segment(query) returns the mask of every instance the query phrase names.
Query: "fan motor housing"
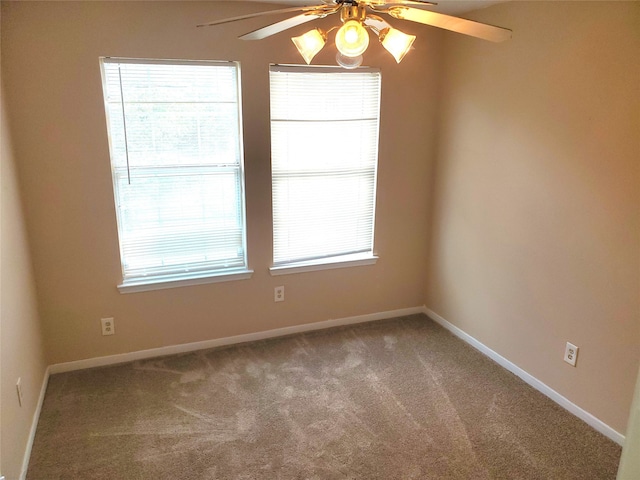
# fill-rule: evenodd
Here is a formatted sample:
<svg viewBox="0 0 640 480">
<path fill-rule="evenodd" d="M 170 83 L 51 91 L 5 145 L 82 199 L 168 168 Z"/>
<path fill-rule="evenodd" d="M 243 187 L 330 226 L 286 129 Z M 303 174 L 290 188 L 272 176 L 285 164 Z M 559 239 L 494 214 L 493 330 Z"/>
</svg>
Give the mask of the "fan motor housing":
<svg viewBox="0 0 640 480">
<path fill-rule="evenodd" d="M 351 4 L 343 4 L 343 5 L 340 11 L 340 16 L 342 23 L 344 23 L 350 20 L 356 20 L 360 22 L 364 21 L 366 17 L 366 11 L 364 5 Z"/>
</svg>

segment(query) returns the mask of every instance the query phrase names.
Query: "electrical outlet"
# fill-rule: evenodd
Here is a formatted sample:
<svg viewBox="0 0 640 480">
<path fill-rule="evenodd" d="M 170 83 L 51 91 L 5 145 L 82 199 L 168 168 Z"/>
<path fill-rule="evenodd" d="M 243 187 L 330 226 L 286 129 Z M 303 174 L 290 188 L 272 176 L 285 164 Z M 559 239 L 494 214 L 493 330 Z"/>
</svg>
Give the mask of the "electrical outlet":
<svg viewBox="0 0 640 480">
<path fill-rule="evenodd" d="M 564 361 L 571 365 L 575 367 L 576 365 L 577 357 L 579 348 L 571 343 L 567 342 L 566 344 L 564 357 Z"/>
<path fill-rule="evenodd" d="M 21 384 L 21 378 L 18 378 L 16 385 L 17 393 L 18 398 L 19 406 L 22 407 L 23 401 L 23 396 Z"/>
<path fill-rule="evenodd" d="M 114 335 L 115 333 L 115 329 L 114 318 L 103 318 L 101 319 L 102 331 L 102 335 Z"/>
<path fill-rule="evenodd" d="M 274 288 L 274 301 L 277 302 L 283 302 L 284 300 L 284 286 L 279 286 Z"/>
</svg>

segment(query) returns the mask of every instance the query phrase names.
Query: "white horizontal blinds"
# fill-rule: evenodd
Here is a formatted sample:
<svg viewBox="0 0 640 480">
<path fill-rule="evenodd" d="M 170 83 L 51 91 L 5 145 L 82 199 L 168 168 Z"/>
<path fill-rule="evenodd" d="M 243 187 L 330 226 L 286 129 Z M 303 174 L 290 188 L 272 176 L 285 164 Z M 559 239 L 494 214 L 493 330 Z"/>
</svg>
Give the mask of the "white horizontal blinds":
<svg viewBox="0 0 640 480">
<path fill-rule="evenodd" d="M 274 264 L 278 265 L 372 251 L 374 222 L 380 95 L 380 73 L 375 70 L 359 70 L 353 71 L 273 66 L 270 71 L 274 253 Z"/>
<path fill-rule="evenodd" d="M 113 173 L 124 280 L 159 279 L 166 277 L 188 277 L 246 267 L 238 67 L 233 63 L 200 62 L 196 63 L 135 62 L 106 59 L 103 66 Z"/>
</svg>

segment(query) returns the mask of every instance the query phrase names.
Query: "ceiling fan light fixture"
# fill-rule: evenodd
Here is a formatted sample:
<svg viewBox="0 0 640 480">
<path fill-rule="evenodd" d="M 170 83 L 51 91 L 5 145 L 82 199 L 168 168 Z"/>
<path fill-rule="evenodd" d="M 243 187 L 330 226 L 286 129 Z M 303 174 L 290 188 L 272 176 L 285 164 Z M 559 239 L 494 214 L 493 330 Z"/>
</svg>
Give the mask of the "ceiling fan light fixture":
<svg viewBox="0 0 640 480">
<path fill-rule="evenodd" d="M 316 28 L 316 29 L 311 30 L 300 36 L 291 38 L 299 52 L 307 64 L 310 64 L 315 55 L 323 48 L 326 42 L 326 34 L 320 29 Z"/>
<path fill-rule="evenodd" d="M 337 32 L 335 39 L 336 47 L 343 56 L 350 57 L 357 57 L 361 55 L 365 52 L 369 44 L 369 35 L 367 31 L 358 20 L 349 20 L 344 23 Z"/>
<path fill-rule="evenodd" d="M 384 48 L 393 55 L 393 56 L 399 64 L 406 54 L 407 54 L 417 36 L 406 34 L 394 28 L 385 28 L 379 33 L 379 38 Z"/>
<path fill-rule="evenodd" d="M 339 52 L 337 52 L 336 56 L 336 60 L 339 65 L 343 68 L 348 69 L 354 69 L 358 67 L 362 64 L 363 60 L 362 54 L 354 57 L 352 56 L 346 56 Z"/>
</svg>

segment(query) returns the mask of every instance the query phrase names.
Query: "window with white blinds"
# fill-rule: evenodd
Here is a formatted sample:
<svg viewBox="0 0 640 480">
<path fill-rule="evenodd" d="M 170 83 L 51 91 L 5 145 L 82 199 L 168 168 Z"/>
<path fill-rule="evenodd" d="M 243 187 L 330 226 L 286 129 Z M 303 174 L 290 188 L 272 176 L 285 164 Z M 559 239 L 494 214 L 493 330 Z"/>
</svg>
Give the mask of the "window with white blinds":
<svg viewBox="0 0 640 480">
<path fill-rule="evenodd" d="M 381 78 L 377 69 L 360 69 L 349 71 L 336 68 L 283 66 L 275 65 L 270 68 L 272 174 L 274 265 L 272 272 L 280 267 L 329 263 L 368 258 L 373 258 L 373 247 Z"/>
<path fill-rule="evenodd" d="M 105 58 L 101 59 L 123 276 L 122 287 L 190 280 L 217 276 L 247 273 L 241 116 L 238 63 L 229 62 L 163 61 Z"/>
</svg>

